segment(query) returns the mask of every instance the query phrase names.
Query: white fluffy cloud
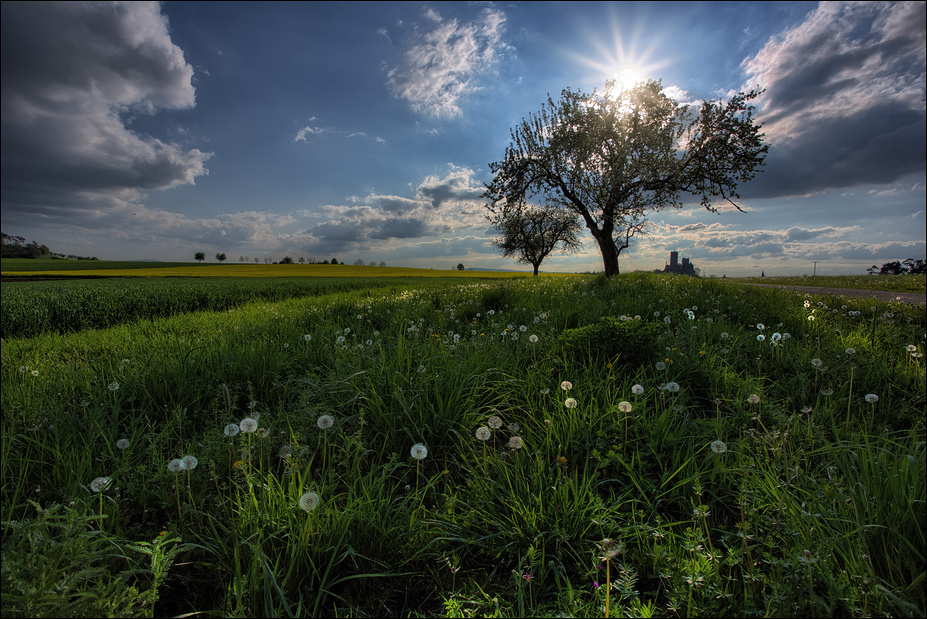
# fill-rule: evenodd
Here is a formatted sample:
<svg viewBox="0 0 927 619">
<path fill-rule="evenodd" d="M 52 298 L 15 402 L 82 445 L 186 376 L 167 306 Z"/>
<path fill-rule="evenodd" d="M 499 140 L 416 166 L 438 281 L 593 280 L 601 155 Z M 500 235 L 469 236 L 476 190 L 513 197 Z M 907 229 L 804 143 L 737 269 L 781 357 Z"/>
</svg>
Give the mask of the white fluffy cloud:
<svg viewBox="0 0 927 619">
<path fill-rule="evenodd" d="M 500 54 L 509 48 L 502 40 L 506 17 L 500 10 L 487 8 L 482 11 L 478 20 L 470 23 L 461 23 L 455 19 L 443 20 L 436 11 L 429 9 L 425 14 L 431 23 L 426 31 L 416 29 L 408 46 L 404 51 L 398 65 L 388 71 L 387 82 L 393 95 L 408 102 L 415 111 L 432 116 L 452 118 L 461 114 L 460 99 L 479 88 L 477 78 L 495 64 Z"/>
<path fill-rule="evenodd" d="M 2 133 L 2 201 L 5 220 L 43 219 L 52 221 L 61 216 L 94 217 L 102 211 L 134 204 L 149 190 L 193 183 L 196 177 L 208 173 L 204 165 L 210 154 L 137 133 L 128 126 L 133 115 L 194 106 L 193 70 L 170 37 L 167 20 L 157 2 L 97 3 L 62 2 L 58 3 L 2 3 Z"/>
</svg>

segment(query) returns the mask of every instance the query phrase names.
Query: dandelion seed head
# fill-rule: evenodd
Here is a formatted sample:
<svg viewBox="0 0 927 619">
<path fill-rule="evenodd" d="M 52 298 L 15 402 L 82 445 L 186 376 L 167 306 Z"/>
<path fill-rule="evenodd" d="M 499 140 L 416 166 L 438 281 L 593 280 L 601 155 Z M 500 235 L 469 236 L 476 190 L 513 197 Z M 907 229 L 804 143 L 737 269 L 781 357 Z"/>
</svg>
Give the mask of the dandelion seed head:
<svg viewBox="0 0 927 619">
<path fill-rule="evenodd" d="M 318 494 L 314 492 L 307 492 L 302 495 L 299 500 L 299 504 L 300 508 L 307 512 L 310 512 L 316 509 L 320 503 L 320 498 Z"/>
<path fill-rule="evenodd" d="M 626 401 L 623 401 L 619 403 L 618 407 L 621 412 L 628 413 L 632 411 L 632 404 Z"/>
<path fill-rule="evenodd" d="M 231 423 L 224 427 L 224 434 L 229 437 L 234 437 L 240 432 L 240 428 L 238 424 Z"/>
<path fill-rule="evenodd" d="M 512 436 L 508 442 L 508 446 L 512 449 L 517 450 L 523 448 L 524 445 L 523 440 L 520 436 Z"/>
<path fill-rule="evenodd" d="M 856 353 L 856 350 L 853 348 L 846 348 L 845 350 L 845 354 L 849 356 L 850 355 L 852 355 Z"/>
<path fill-rule="evenodd" d="M 427 457 L 428 453 L 427 447 L 424 444 L 418 443 L 413 445 L 410 451 L 411 457 L 417 460 L 422 460 Z"/>
<path fill-rule="evenodd" d="M 729 334 L 726 332 L 722 332 L 720 336 L 723 339 L 727 339 L 729 338 Z"/>
<path fill-rule="evenodd" d="M 760 397 L 756 394 L 752 394 L 747 399 L 748 403 L 753 404 L 758 404 L 760 401 Z"/>
<path fill-rule="evenodd" d="M 306 334 L 303 336 L 305 341 L 307 342 L 311 341 L 312 337 L 311 334 Z"/>
<path fill-rule="evenodd" d="M 29 373 L 34 377 L 36 377 L 39 375 L 39 371 L 37 370 L 33 370 Z"/>
<path fill-rule="evenodd" d="M 191 455 L 187 455 L 181 460 L 183 461 L 185 470 L 191 470 L 195 469 L 198 465 L 198 460 L 195 456 Z"/>
<path fill-rule="evenodd" d="M 725 443 L 721 440 L 717 440 L 712 442 L 710 446 L 712 451 L 717 454 L 722 454 L 727 451 L 727 447 Z"/>
<path fill-rule="evenodd" d="M 643 394 L 645 390 L 643 386 L 639 384 L 636 384 L 631 388 L 632 394 L 637 395 L 641 395 Z"/>
<path fill-rule="evenodd" d="M 568 398 L 564 403 L 564 406 L 569 409 L 573 409 L 577 407 L 578 403 L 576 399 L 572 398 Z"/>
<path fill-rule="evenodd" d="M 656 370 L 661 372 L 665 370 L 666 366 L 664 362 L 662 361 L 657 361 L 655 365 Z"/>
<path fill-rule="evenodd" d="M 759 330 L 765 330 L 765 325 L 762 323 L 757 323 L 756 328 Z"/>
<path fill-rule="evenodd" d="M 317 423 L 318 428 L 322 430 L 326 430 L 331 428 L 334 423 L 334 418 L 329 415 L 323 415 L 318 418 Z"/>
<path fill-rule="evenodd" d="M 250 417 L 246 417 L 240 422 L 239 427 L 241 432 L 248 433 L 253 433 L 258 429 L 258 424 L 256 420 Z"/>
<path fill-rule="evenodd" d="M 476 438 L 482 441 L 488 441 L 491 437 L 491 432 L 489 428 L 485 426 L 480 426 L 475 432 Z"/>
<path fill-rule="evenodd" d="M 567 381 L 563 381 L 560 386 L 562 390 L 567 391 L 571 390 L 573 388 L 573 384 L 571 382 Z"/>
<path fill-rule="evenodd" d="M 183 460 L 179 459 L 173 459 L 168 463 L 167 467 L 169 472 L 175 474 L 179 473 L 185 469 L 185 465 Z"/>
<path fill-rule="evenodd" d="M 664 385 L 665 390 L 671 393 L 676 393 L 680 390 L 680 386 L 675 382 L 669 382 Z"/>
<path fill-rule="evenodd" d="M 95 493 L 99 493 L 108 487 L 112 481 L 111 477 L 102 476 L 96 478 L 91 482 L 90 487 L 91 491 Z"/>
<path fill-rule="evenodd" d="M 126 449 L 130 446 L 130 440 L 124 438 L 119 440 L 116 443 L 116 447 L 121 450 L 125 450 Z"/>
<path fill-rule="evenodd" d="M 811 360 L 811 364 L 816 368 L 819 368 L 823 366 L 823 362 L 820 358 L 815 358 Z"/>
<path fill-rule="evenodd" d="M 538 336 L 534 334 L 533 334 L 528 338 L 530 343 L 537 343 L 538 341 Z"/>
<path fill-rule="evenodd" d="M 873 403 L 873 404 L 879 401 L 879 396 L 875 394 L 869 394 L 865 395 L 865 401 L 868 403 Z"/>
<path fill-rule="evenodd" d="M 108 385 L 108 389 L 111 391 L 117 391 L 120 387 L 119 383 L 114 381 Z"/>
<path fill-rule="evenodd" d="M 488 423 L 489 427 L 493 429 L 493 430 L 497 430 L 501 428 L 503 424 L 503 422 L 501 418 L 497 416 L 493 416 L 489 418 Z"/>
</svg>

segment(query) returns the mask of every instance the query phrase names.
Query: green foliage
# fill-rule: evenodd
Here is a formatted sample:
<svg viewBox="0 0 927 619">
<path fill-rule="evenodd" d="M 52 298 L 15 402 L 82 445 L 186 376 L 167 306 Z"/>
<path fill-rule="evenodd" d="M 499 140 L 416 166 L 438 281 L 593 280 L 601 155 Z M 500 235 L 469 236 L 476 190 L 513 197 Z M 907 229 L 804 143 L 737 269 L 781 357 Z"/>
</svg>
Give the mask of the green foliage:
<svg viewBox="0 0 927 619">
<path fill-rule="evenodd" d="M 642 276 L 421 283 L 248 303 L 227 311 L 190 313 L 99 330 L 3 340 L 0 493 L 3 527 L 3 616 L 157 615 L 300 616 L 387 615 L 604 616 L 655 616 L 920 615 L 925 607 L 925 456 L 924 312 L 920 307 L 749 288 L 724 281 Z M 171 473 L 167 464 L 190 454 L 199 459 L 196 467 Z M 98 493 L 91 480 L 101 475 L 113 480 Z M 422 460 L 411 456 L 416 443 L 428 448 Z M 320 500 L 300 503 L 310 491 Z"/>
<path fill-rule="evenodd" d="M 98 529 L 102 522 L 96 516 L 86 515 L 79 505 L 65 506 L 55 503 L 44 509 L 35 502 L 29 501 L 38 511 L 38 518 L 28 520 L 3 522 L 2 569 L 2 608 L 4 617 L 96 617 L 153 616 L 159 590 L 177 556 L 192 545 L 177 544 L 180 540 L 164 532 L 152 542 L 130 542 Z"/>
<path fill-rule="evenodd" d="M 604 316 L 596 323 L 563 331 L 559 338 L 565 356 L 575 361 L 584 361 L 589 359 L 603 363 L 615 363 L 633 369 L 652 363 L 659 357 L 659 337 L 663 332 L 664 325 L 626 317 Z"/>
</svg>

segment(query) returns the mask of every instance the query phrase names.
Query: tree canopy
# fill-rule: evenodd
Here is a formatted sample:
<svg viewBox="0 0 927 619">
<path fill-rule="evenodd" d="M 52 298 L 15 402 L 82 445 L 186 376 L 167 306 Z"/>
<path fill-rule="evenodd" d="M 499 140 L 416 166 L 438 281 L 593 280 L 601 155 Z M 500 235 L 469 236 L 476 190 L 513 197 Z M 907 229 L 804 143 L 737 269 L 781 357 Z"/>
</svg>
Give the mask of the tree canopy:
<svg viewBox="0 0 927 619">
<path fill-rule="evenodd" d="M 540 264 L 559 245 L 562 251 L 569 252 L 578 250 L 581 246 L 578 236 L 582 226 L 575 213 L 553 207 L 536 207 L 532 208 L 510 209 L 507 213 L 488 217 L 494 227 L 501 233 L 501 237 L 493 241 L 493 245 L 502 250 L 504 257 L 515 257 L 518 263 L 533 265 L 534 276 L 538 275 Z"/>
<path fill-rule="evenodd" d="M 610 81 L 602 92 L 586 93 L 564 89 L 558 102 L 550 98 L 540 111 L 525 118 L 511 132 L 511 142 L 502 161 L 489 164 L 494 177 L 486 191 L 492 216 L 503 220 L 520 212 L 529 202 L 541 202 L 550 207 L 570 211 L 580 217 L 601 249 L 606 276 L 618 273 L 618 256 L 635 234 L 643 230 L 649 213 L 669 207 L 682 208 L 683 193 L 700 196 L 703 207 L 714 212 L 719 200 L 740 208 L 733 200 L 738 198 L 737 185 L 753 179 L 767 152 L 750 104 L 761 92 L 756 90 L 733 96 L 727 103 L 705 101 L 697 111 L 666 96 L 660 81 L 649 80 L 621 91 Z"/>
</svg>

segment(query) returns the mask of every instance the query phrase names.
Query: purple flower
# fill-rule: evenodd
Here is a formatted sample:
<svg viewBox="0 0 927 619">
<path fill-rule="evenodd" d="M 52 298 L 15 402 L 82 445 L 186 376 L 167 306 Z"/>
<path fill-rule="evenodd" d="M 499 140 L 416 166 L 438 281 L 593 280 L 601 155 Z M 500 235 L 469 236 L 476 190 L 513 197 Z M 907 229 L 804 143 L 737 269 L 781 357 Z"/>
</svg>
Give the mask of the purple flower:
<svg viewBox="0 0 927 619">
<path fill-rule="evenodd" d="M 599 583 L 596 581 L 594 581 L 593 584 L 594 588 L 597 589 L 600 587 Z"/>
</svg>

